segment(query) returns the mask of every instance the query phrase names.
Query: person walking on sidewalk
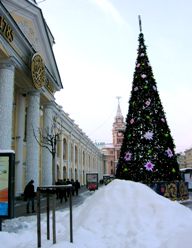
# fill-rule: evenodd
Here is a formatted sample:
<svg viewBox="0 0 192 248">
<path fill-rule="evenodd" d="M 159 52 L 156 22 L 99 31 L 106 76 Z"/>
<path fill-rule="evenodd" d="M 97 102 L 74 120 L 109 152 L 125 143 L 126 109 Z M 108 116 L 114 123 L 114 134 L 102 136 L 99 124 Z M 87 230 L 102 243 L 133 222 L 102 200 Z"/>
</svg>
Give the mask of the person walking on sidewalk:
<svg viewBox="0 0 192 248">
<path fill-rule="evenodd" d="M 28 202 L 27 203 L 26 207 L 27 213 L 30 213 L 29 209 L 30 207 L 30 205 L 31 203 L 32 213 L 36 212 L 35 211 L 34 206 L 34 202 L 35 194 L 34 187 L 33 183 L 34 185 L 34 180 L 32 180 L 25 186 L 24 195 L 24 200 Z"/>
<path fill-rule="evenodd" d="M 75 190 L 76 196 L 78 196 L 78 192 L 80 188 L 80 183 L 77 179 L 74 184 L 75 186 Z"/>
</svg>

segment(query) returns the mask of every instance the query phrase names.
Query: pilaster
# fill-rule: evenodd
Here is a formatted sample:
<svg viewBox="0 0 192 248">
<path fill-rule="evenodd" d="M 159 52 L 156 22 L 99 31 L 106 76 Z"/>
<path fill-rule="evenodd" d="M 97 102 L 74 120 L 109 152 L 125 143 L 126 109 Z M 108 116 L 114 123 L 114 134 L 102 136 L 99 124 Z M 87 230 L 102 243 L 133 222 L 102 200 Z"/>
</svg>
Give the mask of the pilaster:
<svg viewBox="0 0 192 248">
<path fill-rule="evenodd" d="M 12 118 L 13 102 L 14 82 L 14 74 L 15 68 L 13 62 L 9 59 L 7 60 L 0 61 L 0 149 L 11 149 L 12 141 Z"/>
<path fill-rule="evenodd" d="M 16 159 L 17 163 L 15 172 L 16 194 L 17 195 L 21 195 L 19 194 L 23 193 L 23 156 L 23 147 L 24 133 L 25 127 L 24 129 L 25 117 L 25 98 L 21 93 L 18 97 L 18 116 L 17 135 L 17 146 Z"/>
<path fill-rule="evenodd" d="M 60 155 L 59 153 L 60 161 L 60 165 L 61 171 L 60 176 L 61 174 L 61 179 L 63 179 L 63 134 L 60 135 L 60 141 L 59 139 L 60 144 L 59 142 L 60 148 Z"/>
<path fill-rule="evenodd" d="M 69 138 L 67 143 L 68 147 L 68 150 L 67 148 L 68 152 L 68 166 L 67 168 L 68 172 L 67 170 L 68 178 L 71 178 L 71 141 Z"/>
</svg>

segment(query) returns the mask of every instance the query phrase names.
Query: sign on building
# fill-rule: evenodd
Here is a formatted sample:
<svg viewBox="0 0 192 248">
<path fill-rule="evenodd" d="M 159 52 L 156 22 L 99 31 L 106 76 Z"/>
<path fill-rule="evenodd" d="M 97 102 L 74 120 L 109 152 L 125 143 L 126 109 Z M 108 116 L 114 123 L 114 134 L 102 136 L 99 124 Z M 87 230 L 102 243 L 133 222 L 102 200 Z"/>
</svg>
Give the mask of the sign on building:
<svg viewBox="0 0 192 248">
<path fill-rule="evenodd" d="M 13 218 L 14 216 L 14 183 L 15 159 L 15 152 L 11 150 L 0 150 L 0 218 Z"/>
<path fill-rule="evenodd" d="M 87 173 L 86 176 L 86 184 L 88 189 L 90 190 L 94 190 L 98 189 L 98 173 Z"/>
</svg>

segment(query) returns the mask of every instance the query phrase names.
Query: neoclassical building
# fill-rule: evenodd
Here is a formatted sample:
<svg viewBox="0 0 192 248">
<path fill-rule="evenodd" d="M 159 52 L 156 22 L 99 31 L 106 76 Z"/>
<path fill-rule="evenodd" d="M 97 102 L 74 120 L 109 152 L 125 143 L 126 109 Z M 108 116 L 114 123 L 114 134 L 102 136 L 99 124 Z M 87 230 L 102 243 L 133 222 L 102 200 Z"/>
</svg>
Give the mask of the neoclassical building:
<svg viewBox="0 0 192 248">
<path fill-rule="evenodd" d="M 103 156 L 100 151 L 87 136 L 69 116 L 55 101 L 55 93 L 63 88 L 60 76 L 52 48 L 54 42 L 54 38 L 44 19 L 41 9 L 37 6 L 36 1 L 20 0 L 2 0 L 0 3 L 0 150 L 15 150 L 15 191 L 17 196 L 22 193 L 25 185 L 29 180 L 34 179 L 36 188 L 39 185 L 50 185 L 52 182 L 52 156 L 48 149 L 40 146 L 38 142 L 40 130 L 51 129 L 54 123 L 60 126 L 60 134 L 57 143 L 56 167 L 55 180 L 59 179 L 68 178 L 78 179 L 84 185 L 86 172 L 99 172 L 99 178 L 102 178 L 103 172 Z"/>
</svg>

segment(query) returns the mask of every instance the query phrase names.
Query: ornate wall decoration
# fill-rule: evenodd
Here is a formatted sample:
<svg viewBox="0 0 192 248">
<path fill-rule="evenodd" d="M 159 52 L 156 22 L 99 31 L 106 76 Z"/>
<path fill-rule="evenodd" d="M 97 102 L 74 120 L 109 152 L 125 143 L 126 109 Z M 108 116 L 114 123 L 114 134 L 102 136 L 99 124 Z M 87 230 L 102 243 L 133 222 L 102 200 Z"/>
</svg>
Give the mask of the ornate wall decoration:
<svg viewBox="0 0 192 248">
<path fill-rule="evenodd" d="M 45 65 L 41 56 L 39 55 L 41 54 L 35 53 L 32 58 L 31 68 L 32 78 L 33 83 L 35 88 L 38 89 L 44 86 L 45 84 L 46 79 L 45 72 Z"/>
</svg>

